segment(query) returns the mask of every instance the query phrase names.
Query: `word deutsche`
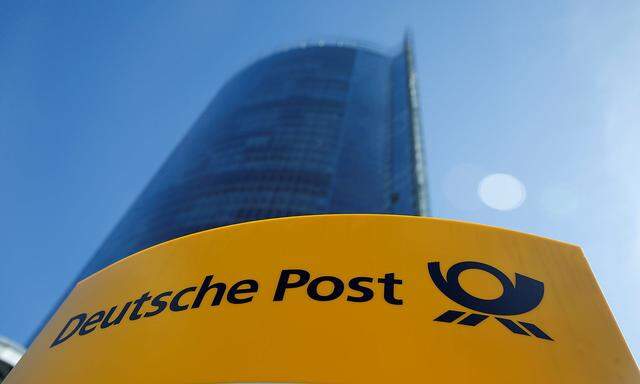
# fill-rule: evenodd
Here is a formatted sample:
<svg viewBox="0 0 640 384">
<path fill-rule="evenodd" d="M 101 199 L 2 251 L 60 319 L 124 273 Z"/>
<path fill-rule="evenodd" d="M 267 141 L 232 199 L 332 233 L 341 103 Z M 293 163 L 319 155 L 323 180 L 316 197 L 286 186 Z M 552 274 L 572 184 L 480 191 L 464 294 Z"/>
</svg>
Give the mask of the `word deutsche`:
<svg viewBox="0 0 640 384">
<path fill-rule="evenodd" d="M 207 275 L 199 286 L 192 286 L 176 291 L 165 291 L 152 296 L 150 291 L 144 293 L 138 298 L 127 302 L 120 307 L 115 305 L 108 310 L 100 310 L 90 315 L 83 313 L 71 317 L 49 347 L 53 347 L 62 343 L 75 335 L 83 336 L 100 329 L 105 329 L 119 324 L 126 318 L 133 321 L 158 315 L 168 308 L 172 313 L 199 308 L 210 291 L 213 296 L 210 300 L 210 306 L 219 306 L 225 301 L 230 304 L 241 304 L 250 303 L 258 291 L 259 285 L 256 280 L 248 279 L 238 281 L 228 288 L 225 282 L 213 282 L 213 275 Z M 273 297 L 274 302 L 284 301 L 286 292 L 306 288 L 306 294 L 311 300 L 324 302 L 335 300 L 343 296 L 347 286 L 349 291 L 345 301 L 359 303 L 367 302 L 374 298 L 374 291 L 369 285 L 374 282 L 374 278 L 361 276 L 351 278 L 346 283 L 337 277 L 328 275 L 312 278 L 310 272 L 300 269 L 281 270 Z M 402 280 L 396 279 L 394 273 L 388 273 L 376 281 L 383 285 L 383 295 L 385 302 L 394 305 L 400 305 L 404 302 L 395 296 L 395 286 L 402 284 Z"/>
</svg>

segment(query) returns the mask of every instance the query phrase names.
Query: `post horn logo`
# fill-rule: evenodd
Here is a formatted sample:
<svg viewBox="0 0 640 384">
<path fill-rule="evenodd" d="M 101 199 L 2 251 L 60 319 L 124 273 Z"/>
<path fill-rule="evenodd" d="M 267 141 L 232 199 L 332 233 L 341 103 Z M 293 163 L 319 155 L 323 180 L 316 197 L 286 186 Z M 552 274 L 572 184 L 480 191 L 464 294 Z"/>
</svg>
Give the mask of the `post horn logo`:
<svg viewBox="0 0 640 384">
<path fill-rule="evenodd" d="M 523 314 L 532 310 L 540 304 L 544 294 L 544 283 L 518 273 L 515 274 L 515 284 L 501 271 L 494 267 L 480 262 L 464 261 L 450 267 L 446 274 L 446 280 L 441 271 L 439 262 L 428 262 L 428 271 L 431 278 L 438 289 L 447 297 L 458 304 L 478 313 L 470 313 L 460 320 L 466 313 L 461 311 L 453 310 L 448 310 L 433 320 L 435 321 L 449 323 L 456 321 L 459 325 L 476 326 L 492 315 L 497 321 L 514 334 L 524 335 L 528 336 L 532 335 L 538 338 L 553 341 L 551 337 L 534 324 L 522 321 L 516 321 L 503 317 Z M 489 300 L 479 298 L 470 294 L 461 287 L 459 277 L 462 272 L 474 269 L 484 271 L 495 277 L 501 283 L 503 290 L 502 296 Z"/>
</svg>

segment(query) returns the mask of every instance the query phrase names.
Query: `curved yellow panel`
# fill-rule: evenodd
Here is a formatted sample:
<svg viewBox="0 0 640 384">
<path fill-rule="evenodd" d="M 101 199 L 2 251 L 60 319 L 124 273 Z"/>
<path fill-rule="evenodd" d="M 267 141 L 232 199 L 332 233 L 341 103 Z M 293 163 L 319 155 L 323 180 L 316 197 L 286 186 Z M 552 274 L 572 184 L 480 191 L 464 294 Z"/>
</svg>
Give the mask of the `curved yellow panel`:
<svg viewBox="0 0 640 384">
<path fill-rule="evenodd" d="M 362 383 L 416 382 L 496 383 L 639 383 L 640 375 L 580 249 L 573 245 L 493 227 L 428 218 L 374 215 L 325 215 L 267 220 L 226 227 L 198 233 L 155 246 L 123 260 L 80 282 L 10 375 L 7 383 L 222 383 L 237 382 Z"/>
</svg>

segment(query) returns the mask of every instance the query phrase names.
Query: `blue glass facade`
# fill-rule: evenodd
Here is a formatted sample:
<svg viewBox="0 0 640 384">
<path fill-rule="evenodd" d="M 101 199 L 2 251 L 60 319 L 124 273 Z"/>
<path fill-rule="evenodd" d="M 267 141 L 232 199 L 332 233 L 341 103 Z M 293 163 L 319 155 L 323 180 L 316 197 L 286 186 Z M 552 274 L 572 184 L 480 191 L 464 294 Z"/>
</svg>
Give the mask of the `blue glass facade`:
<svg viewBox="0 0 640 384">
<path fill-rule="evenodd" d="M 398 56 L 387 56 L 362 48 L 339 46 L 319 46 L 294 49 L 278 53 L 256 62 L 238 74 L 225 85 L 95 254 L 79 278 L 85 277 L 124 257 L 151 246 L 180 236 L 216 227 L 247 221 L 286 216 L 331 213 L 387 213 L 417 215 L 426 214 L 419 132 L 412 73 L 410 45 L 406 44 Z"/>
</svg>

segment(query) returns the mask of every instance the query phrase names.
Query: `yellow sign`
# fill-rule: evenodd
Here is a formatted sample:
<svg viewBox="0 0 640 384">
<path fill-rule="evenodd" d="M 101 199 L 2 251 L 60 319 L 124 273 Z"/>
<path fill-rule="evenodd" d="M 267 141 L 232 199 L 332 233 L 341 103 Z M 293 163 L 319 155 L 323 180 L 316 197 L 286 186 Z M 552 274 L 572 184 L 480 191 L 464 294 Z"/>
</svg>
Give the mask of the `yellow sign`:
<svg viewBox="0 0 640 384">
<path fill-rule="evenodd" d="M 415 217 L 372 215 L 329 215 L 266 220 L 210 230 L 170 241 L 137 253 L 80 282 L 7 379 L 7 383 L 221 383 L 238 382 L 341 383 L 399 383 L 422 382 L 489 383 L 640 383 L 640 374 L 579 247 L 507 230 L 466 223 Z"/>
</svg>

